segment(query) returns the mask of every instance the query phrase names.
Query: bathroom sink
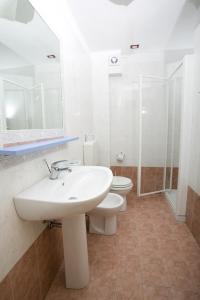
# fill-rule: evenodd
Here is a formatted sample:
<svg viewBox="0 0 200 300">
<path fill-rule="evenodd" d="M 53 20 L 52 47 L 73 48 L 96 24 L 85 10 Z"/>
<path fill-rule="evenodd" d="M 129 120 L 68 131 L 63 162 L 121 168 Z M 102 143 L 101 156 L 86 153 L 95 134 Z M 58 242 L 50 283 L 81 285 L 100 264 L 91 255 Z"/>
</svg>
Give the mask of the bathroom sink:
<svg viewBox="0 0 200 300">
<path fill-rule="evenodd" d="M 99 204 L 106 196 L 110 188 L 112 181 L 112 173 L 109 168 L 94 166 L 77 166 L 72 168 L 72 173 L 62 172 L 62 177 L 56 180 L 51 180 L 47 177 L 19 194 L 14 199 L 16 209 L 20 217 L 25 220 L 37 221 L 41 220 L 60 219 L 66 218 L 68 216 L 76 214 L 81 214 L 91 210 Z"/>
<path fill-rule="evenodd" d="M 65 264 L 65 279 L 67 288 L 79 289 L 89 285 L 89 266 L 88 261 L 87 238 L 85 217 L 85 213 L 96 207 L 106 196 L 110 189 L 113 177 L 111 170 L 105 167 L 91 166 L 72 166 L 72 172 L 62 172 L 60 178 L 52 180 L 47 177 L 42 180 L 23 192 L 17 195 L 14 199 L 15 204 L 18 214 L 22 219 L 30 221 L 35 221 L 57 219 L 61 219 L 62 225 L 63 240 Z"/>
</svg>

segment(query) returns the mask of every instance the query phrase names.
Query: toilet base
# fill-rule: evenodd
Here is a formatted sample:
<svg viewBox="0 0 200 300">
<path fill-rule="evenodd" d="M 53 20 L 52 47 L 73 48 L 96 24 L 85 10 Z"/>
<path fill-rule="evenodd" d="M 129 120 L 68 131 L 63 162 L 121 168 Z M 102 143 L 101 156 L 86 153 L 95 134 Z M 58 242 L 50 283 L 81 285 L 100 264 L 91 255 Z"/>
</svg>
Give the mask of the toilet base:
<svg viewBox="0 0 200 300">
<path fill-rule="evenodd" d="M 120 210 L 121 211 L 123 212 L 127 210 L 127 201 L 126 196 L 123 196 L 121 195 L 124 201 L 124 202 Z"/>
<path fill-rule="evenodd" d="M 116 215 L 112 216 L 108 216 L 104 217 L 104 216 L 90 215 L 89 232 L 92 233 L 100 234 L 105 235 L 112 235 L 116 233 L 117 229 L 117 217 Z"/>
</svg>

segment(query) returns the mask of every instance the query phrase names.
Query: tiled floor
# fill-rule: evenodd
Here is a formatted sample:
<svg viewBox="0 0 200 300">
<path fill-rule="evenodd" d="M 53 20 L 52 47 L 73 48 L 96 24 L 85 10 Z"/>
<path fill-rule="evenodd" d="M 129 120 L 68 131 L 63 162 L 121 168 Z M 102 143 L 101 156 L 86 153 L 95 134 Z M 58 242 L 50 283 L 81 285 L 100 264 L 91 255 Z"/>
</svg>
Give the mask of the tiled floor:
<svg viewBox="0 0 200 300">
<path fill-rule="evenodd" d="M 64 275 L 64 267 L 61 268 L 45 300 L 145 300 L 200 300 L 200 249 L 185 224 L 177 224 L 163 195 L 138 199 L 135 195 L 130 195 L 129 200 L 128 211 L 119 215 L 118 233 L 114 236 L 88 235 L 88 242 L 91 278 L 89 287 L 79 290 L 69 290 L 65 289 Z"/>
</svg>

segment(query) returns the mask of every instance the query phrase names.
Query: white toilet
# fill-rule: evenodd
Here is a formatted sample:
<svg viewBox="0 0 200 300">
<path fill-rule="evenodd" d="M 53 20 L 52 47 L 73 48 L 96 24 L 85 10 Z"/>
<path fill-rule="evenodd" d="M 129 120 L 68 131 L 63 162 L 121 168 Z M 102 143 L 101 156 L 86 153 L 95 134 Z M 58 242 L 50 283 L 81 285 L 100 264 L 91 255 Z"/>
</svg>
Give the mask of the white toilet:
<svg viewBox="0 0 200 300">
<path fill-rule="evenodd" d="M 89 219 L 89 232 L 92 233 L 107 235 L 112 235 L 116 233 L 117 229 L 117 215 L 119 212 L 122 206 L 123 206 L 124 200 L 121 196 L 114 193 L 109 193 L 103 201 L 95 208 L 89 212 L 88 211 Z"/>
<path fill-rule="evenodd" d="M 127 207 L 127 202 L 126 195 L 129 193 L 133 186 L 132 180 L 130 178 L 119 176 L 115 176 L 114 175 L 113 180 L 111 187 L 111 192 L 122 196 L 124 200 L 123 206 L 121 207 L 121 211 L 126 211 Z"/>
</svg>

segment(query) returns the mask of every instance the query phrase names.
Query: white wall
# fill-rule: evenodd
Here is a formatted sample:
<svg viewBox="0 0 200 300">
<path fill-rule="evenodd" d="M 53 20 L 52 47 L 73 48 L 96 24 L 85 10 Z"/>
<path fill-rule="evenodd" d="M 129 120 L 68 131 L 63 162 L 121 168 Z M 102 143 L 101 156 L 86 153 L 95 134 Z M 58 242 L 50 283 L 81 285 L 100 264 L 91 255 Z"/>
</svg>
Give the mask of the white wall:
<svg viewBox="0 0 200 300">
<path fill-rule="evenodd" d="M 194 89 L 194 55 L 186 55 L 183 61 L 183 67 L 182 71 L 183 77 L 182 93 L 181 116 L 181 129 L 180 142 L 179 165 L 178 192 L 177 197 L 177 202 L 176 213 L 182 221 L 184 220 L 186 212 L 187 192 L 190 179 L 189 169 L 191 146 L 192 124 L 192 120 Z"/>
<path fill-rule="evenodd" d="M 111 165 L 122 165 L 133 166 L 137 165 L 138 134 L 138 83 L 129 84 L 123 79 L 123 75 L 121 76 L 110 76 L 109 85 L 110 83 L 110 141 L 111 145 L 110 152 L 110 161 Z M 123 163 L 117 163 L 116 156 L 121 152 L 125 153 L 125 158 Z"/>
<path fill-rule="evenodd" d="M 44 226 L 39 222 L 24 222 L 17 216 L 13 202 L 13 198 L 16 194 L 43 178 L 48 172 L 42 158 L 46 157 L 49 162 L 62 159 L 71 158 L 82 159 L 82 145 L 83 135 L 91 130 L 92 122 L 91 81 L 91 75 L 90 56 L 85 44 L 77 30 L 75 25 L 69 22 L 67 12 L 65 8 L 65 1 L 32 0 L 32 2 L 38 10 L 40 14 L 56 32 L 62 40 L 62 46 L 63 62 L 62 66 L 64 73 L 63 79 L 65 102 L 65 109 L 64 113 L 65 125 L 65 134 L 80 136 L 80 141 L 72 143 L 65 147 L 33 155 L 28 155 L 17 159 L 15 158 L 7 160 L 3 159 L 0 162 L 0 200 L 1 204 L 0 215 L 0 226 L 1 230 L 0 239 L 0 259 L 1 263 L 0 274 L 0 282 L 7 273 L 19 259 L 43 230 Z M 1 136 L 6 133 L 0 133 L 0 142 Z M 32 134 L 30 130 L 30 138 Z M 15 135 L 16 139 L 19 137 Z M 19 136 L 23 139 L 22 135 Z"/>
<path fill-rule="evenodd" d="M 92 97 L 93 99 L 93 115 L 94 133 L 97 141 L 98 161 L 98 165 L 110 166 L 110 120 L 109 87 L 109 79 L 108 74 L 109 70 L 108 65 L 108 58 L 111 53 L 103 52 L 97 52 L 92 54 L 92 83 L 93 93 Z"/>
<path fill-rule="evenodd" d="M 192 136 L 191 147 L 190 168 L 189 184 L 199 195 L 200 193 L 200 26 L 196 29 L 195 36 L 195 51 L 194 62 L 195 70 L 194 91 L 194 95 L 192 99 L 193 108 L 192 125 Z"/>
</svg>

